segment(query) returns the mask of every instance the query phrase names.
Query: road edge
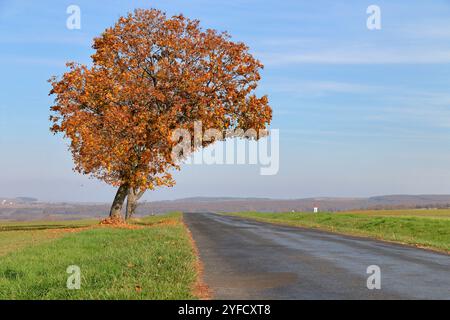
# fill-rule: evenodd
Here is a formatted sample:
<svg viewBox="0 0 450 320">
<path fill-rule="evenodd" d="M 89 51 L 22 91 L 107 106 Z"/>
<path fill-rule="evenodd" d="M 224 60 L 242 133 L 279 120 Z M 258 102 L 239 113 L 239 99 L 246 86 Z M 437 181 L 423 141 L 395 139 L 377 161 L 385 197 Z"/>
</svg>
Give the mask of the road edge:
<svg viewBox="0 0 450 320">
<path fill-rule="evenodd" d="M 212 300 L 213 295 L 211 290 L 208 286 L 204 281 L 203 277 L 204 271 L 204 267 L 200 257 L 199 251 L 191 231 L 187 225 L 184 220 L 184 213 L 182 213 L 181 218 L 181 222 L 185 229 L 187 233 L 189 241 L 195 257 L 195 269 L 197 276 L 197 278 L 194 284 L 192 289 L 194 294 L 198 299 L 203 300 Z"/>
</svg>

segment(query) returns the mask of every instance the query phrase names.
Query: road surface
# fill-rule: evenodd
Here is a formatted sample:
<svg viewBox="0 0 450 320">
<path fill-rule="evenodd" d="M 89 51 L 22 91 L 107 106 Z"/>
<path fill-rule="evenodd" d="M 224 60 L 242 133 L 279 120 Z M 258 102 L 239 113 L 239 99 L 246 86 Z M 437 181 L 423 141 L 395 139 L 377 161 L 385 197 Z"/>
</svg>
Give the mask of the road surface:
<svg viewBox="0 0 450 320">
<path fill-rule="evenodd" d="M 450 256 L 420 249 L 373 240 L 345 236 L 307 229 L 269 224 L 236 217 L 224 216 L 208 213 L 185 213 L 184 219 L 197 245 L 204 268 L 204 281 L 210 287 L 214 299 L 450 299 Z M 379 265 L 381 276 L 381 289 L 368 290 L 367 285 L 367 268 L 372 265 Z"/>
</svg>

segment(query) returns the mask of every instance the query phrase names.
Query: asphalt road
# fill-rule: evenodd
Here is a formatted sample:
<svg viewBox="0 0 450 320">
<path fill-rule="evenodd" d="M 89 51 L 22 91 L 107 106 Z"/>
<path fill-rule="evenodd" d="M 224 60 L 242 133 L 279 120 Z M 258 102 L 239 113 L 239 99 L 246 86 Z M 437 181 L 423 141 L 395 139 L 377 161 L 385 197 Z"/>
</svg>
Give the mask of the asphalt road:
<svg viewBox="0 0 450 320">
<path fill-rule="evenodd" d="M 210 288 L 215 299 L 450 299 L 450 256 L 420 249 L 372 240 L 339 235 L 307 229 L 274 225 L 235 217 L 224 216 L 208 213 L 186 213 L 184 219 L 197 245 L 204 268 L 204 281 Z M 368 290 L 367 285 L 367 268 L 370 264 L 380 266 L 381 276 L 381 289 Z"/>
</svg>

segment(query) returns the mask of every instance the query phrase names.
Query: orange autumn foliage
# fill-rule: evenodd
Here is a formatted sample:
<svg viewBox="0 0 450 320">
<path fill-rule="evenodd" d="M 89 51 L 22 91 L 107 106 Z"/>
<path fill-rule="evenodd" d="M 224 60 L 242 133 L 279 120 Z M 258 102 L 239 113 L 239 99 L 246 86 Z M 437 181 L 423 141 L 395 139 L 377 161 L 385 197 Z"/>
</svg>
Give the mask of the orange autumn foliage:
<svg viewBox="0 0 450 320">
<path fill-rule="evenodd" d="M 52 86 L 50 94 L 55 96 L 55 102 L 51 109 L 52 133 L 64 133 L 69 140 L 76 171 L 93 176 L 115 186 L 125 185 L 136 190 L 145 190 L 164 185 L 171 186 L 174 182 L 168 170 L 179 166 L 170 156 L 175 143 L 171 138 L 174 129 L 192 129 L 194 121 L 202 121 L 204 127 L 226 131 L 234 129 L 265 129 L 271 120 L 272 112 L 266 96 L 258 97 L 254 93 L 260 79 L 262 64 L 250 54 L 245 44 L 233 42 L 228 34 L 209 29 L 203 31 L 197 20 L 191 20 L 181 15 L 168 18 L 161 10 L 139 10 L 120 18 L 114 26 L 105 30 L 93 43 L 92 67 L 68 62 L 69 70 L 60 78 L 54 77 L 49 80 Z"/>
</svg>

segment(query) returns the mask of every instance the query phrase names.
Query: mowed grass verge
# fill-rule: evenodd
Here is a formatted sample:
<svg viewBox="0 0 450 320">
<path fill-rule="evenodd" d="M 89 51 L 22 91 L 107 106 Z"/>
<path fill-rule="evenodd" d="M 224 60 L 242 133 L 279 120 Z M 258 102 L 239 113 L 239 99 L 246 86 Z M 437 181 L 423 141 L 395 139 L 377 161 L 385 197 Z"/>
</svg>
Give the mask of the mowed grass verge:
<svg viewBox="0 0 450 320">
<path fill-rule="evenodd" d="M 94 227 L 76 232 L 69 232 L 51 241 L 45 240 L 40 244 L 34 244 L 0 256 L 0 299 L 196 299 L 193 293 L 194 285 L 197 279 L 196 258 L 186 229 L 182 223 L 182 213 L 174 213 L 166 216 L 156 216 L 137 220 L 138 229 L 130 229 L 107 227 Z M 74 265 L 81 269 L 81 289 L 69 290 L 67 286 L 68 277 L 67 268 Z M 4 238 L 6 233 L 23 232 L 27 231 L 6 231 L 0 233 Z"/>
<path fill-rule="evenodd" d="M 261 221 L 286 225 L 320 229 L 321 230 L 351 235 L 369 237 L 432 249 L 447 253 L 450 253 L 450 219 L 446 216 L 439 217 L 436 210 L 431 210 L 435 214 L 431 217 L 424 216 L 423 211 L 421 216 L 415 216 L 405 210 L 402 217 L 398 211 L 390 216 L 386 210 L 377 215 L 372 211 L 366 214 L 362 211 L 353 213 L 274 213 L 240 212 L 227 214 Z"/>
<path fill-rule="evenodd" d="M 93 225 L 98 224 L 98 220 L 78 220 L 74 221 L 43 221 L 21 222 L 4 222 L 0 223 L 0 257 L 10 252 L 16 251 L 22 248 L 34 245 L 41 244 L 52 241 L 65 235 L 69 232 L 76 232 Z"/>
</svg>

